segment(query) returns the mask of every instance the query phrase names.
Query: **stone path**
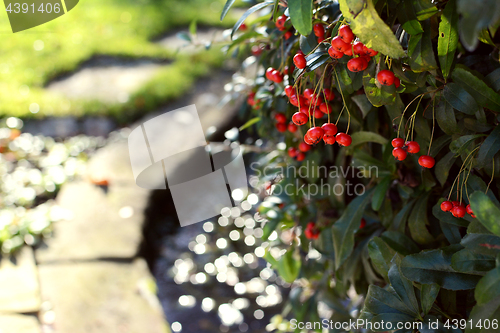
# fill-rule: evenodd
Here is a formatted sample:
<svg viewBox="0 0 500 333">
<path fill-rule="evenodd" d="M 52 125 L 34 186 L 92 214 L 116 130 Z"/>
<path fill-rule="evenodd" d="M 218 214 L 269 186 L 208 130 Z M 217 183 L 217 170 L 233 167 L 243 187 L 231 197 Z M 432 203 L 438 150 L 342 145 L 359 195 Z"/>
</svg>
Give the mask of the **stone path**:
<svg viewBox="0 0 500 333">
<path fill-rule="evenodd" d="M 60 206 L 73 212 L 74 219 L 54 224 L 54 235 L 34 252 L 29 248 L 24 248 L 13 263 L 5 259 L 0 262 L 0 333 L 143 333 L 167 333 L 169 329 L 156 294 L 156 285 L 144 259 L 137 255 L 143 238 L 142 230 L 145 219 L 145 209 L 149 203 L 150 191 L 141 189 L 135 185 L 130 166 L 125 130 L 121 138 L 98 151 L 88 164 L 87 178 L 65 184 L 58 195 L 57 201 Z M 201 79 L 183 99 L 171 104 L 138 122 L 133 128 L 148 119 L 164 112 L 192 104 L 197 106 L 203 129 L 210 132 L 222 127 L 236 114 L 237 107 L 229 105 L 221 109 L 218 104 L 224 94 L 224 85 L 231 80 L 231 71 L 222 71 L 208 79 Z M 88 179 L 105 179 L 110 184 L 106 187 L 93 185 Z M 183 137 L 180 132 L 179 144 L 189 144 L 189 137 Z M 64 126 L 63 120 L 53 127 Z M 165 131 L 173 131 L 178 129 L 166 127 Z"/>
</svg>

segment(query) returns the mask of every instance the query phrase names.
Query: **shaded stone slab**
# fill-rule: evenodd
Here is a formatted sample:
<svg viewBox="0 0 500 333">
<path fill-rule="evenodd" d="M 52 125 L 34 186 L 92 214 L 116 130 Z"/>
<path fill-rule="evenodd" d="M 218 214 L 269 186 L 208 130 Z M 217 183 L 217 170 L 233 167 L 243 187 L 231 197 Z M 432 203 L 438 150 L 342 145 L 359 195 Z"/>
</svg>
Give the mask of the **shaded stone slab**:
<svg viewBox="0 0 500 333">
<path fill-rule="evenodd" d="M 26 246 L 20 250 L 13 260 L 7 258 L 3 258 L 0 263 L 0 312 L 17 312 L 24 313 L 39 311 L 40 303 L 38 278 L 32 249 Z"/>
<path fill-rule="evenodd" d="M 33 316 L 14 314 L 10 315 L 4 314 L 0 316 L 0 333 L 42 333 L 37 319 Z"/>
<path fill-rule="evenodd" d="M 41 290 L 43 300 L 51 303 L 54 314 L 53 321 L 50 325 L 55 333 L 164 333 L 169 332 L 168 326 L 163 316 L 161 307 L 155 294 L 155 284 L 143 259 L 137 259 L 133 263 L 95 262 L 64 264 L 51 264 L 39 266 Z"/>
</svg>

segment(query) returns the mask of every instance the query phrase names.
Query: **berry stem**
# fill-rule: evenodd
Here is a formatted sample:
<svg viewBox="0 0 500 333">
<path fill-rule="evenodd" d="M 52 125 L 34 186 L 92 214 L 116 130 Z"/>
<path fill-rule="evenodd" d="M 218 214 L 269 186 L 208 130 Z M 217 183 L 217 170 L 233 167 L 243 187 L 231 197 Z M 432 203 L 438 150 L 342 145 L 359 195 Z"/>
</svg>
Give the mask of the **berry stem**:
<svg viewBox="0 0 500 333">
<path fill-rule="evenodd" d="M 494 177 L 495 167 L 494 158 L 492 158 L 492 175 L 490 180 L 487 186 L 487 188 L 485 192 L 486 195 L 488 191 L 491 183 L 492 183 Z"/>
<path fill-rule="evenodd" d="M 336 70 L 335 66 L 333 69 L 335 74 L 337 85 L 338 83 L 338 89 L 340 92 L 343 102 L 344 106 L 341 111 L 335 125 L 337 125 L 343 112 L 344 108 L 347 110 L 348 116 L 348 124 L 347 129 L 345 133 L 348 134 L 350 125 L 350 112 L 348 109 L 343 93 L 341 88 Z"/>
</svg>

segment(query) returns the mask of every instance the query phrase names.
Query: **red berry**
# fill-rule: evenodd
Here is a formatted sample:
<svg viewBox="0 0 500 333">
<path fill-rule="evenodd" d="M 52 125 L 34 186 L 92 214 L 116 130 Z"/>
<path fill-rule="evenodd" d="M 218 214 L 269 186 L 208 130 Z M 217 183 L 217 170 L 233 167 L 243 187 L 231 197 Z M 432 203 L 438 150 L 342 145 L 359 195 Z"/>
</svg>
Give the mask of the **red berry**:
<svg viewBox="0 0 500 333">
<path fill-rule="evenodd" d="M 339 36 L 332 38 L 331 44 L 334 49 L 340 52 L 345 52 L 348 48 L 352 47 L 348 44 L 342 40 Z"/>
<path fill-rule="evenodd" d="M 452 208 L 451 212 L 454 217 L 456 217 L 460 218 L 464 217 L 466 212 L 466 208 L 465 208 L 461 206 L 456 206 Z"/>
<path fill-rule="evenodd" d="M 335 59 L 339 59 L 343 57 L 344 55 L 344 53 L 336 50 L 333 46 L 330 46 L 328 50 L 329 56 Z"/>
<path fill-rule="evenodd" d="M 327 114 L 331 113 L 332 109 L 331 105 L 327 103 L 321 103 L 319 107 L 320 111 L 321 111 L 326 114 Z"/>
<path fill-rule="evenodd" d="M 251 48 L 251 51 L 254 56 L 260 56 L 261 52 L 262 54 L 262 49 L 261 47 L 257 45 L 253 45 Z"/>
<path fill-rule="evenodd" d="M 324 90 L 323 88 L 323 93 L 325 97 L 326 100 L 329 101 L 333 100 L 335 96 L 335 95 L 330 89 L 326 88 Z"/>
<path fill-rule="evenodd" d="M 348 25 L 343 25 L 339 28 L 338 32 L 338 36 L 346 43 L 350 43 L 353 41 L 354 37 L 354 35 L 352 31 Z"/>
<path fill-rule="evenodd" d="M 239 28 L 240 31 L 246 31 L 248 28 L 246 24 L 244 23 L 242 23 Z"/>
<path fill-rule="evenodd" d="M 314 111 L 314 117 L 317 119 L 322 118 L 324 115 L 324 113 L 320 110 L 316 108 Z"/>
<path fill-rule="evenodd" d="M 323 100 L 322 96 L 319 96 L 315 94 L 312 94 L 310 100 L 310 104 L 312 104 L 314 106 L 319 106 L 322 102 L 323 104 Z"/>
<path fill-rule="evenodd" d="M 287 118 L 286 118 L 285 114 L 284 114 L 280 112 L 281 113 L 276 113 L 275 118 L 276 122 L 281 123 L 285 123 L 287 122 Z"/>
<path fill-rule="evenodd" d="M 358 41 L 353 44 L 353 48 L 354 54 L 359 55 L 365 54 L 364 53 L 364 44 Z"/>
<path fill-rule="evenodd" d="M 353 53 L 352 51 L 352 47 L 351 46 L 346 50 L 344 51 L 344 55 L 346 55 L 352 57 Z"/>
<path fill-rule="evenodd" d="M 432 168 L 435 164 L 435 159 L 432 157 L 427 155 L 423 155 L 419 157 L 418 162 L 422 167 L 427 168 Z"/>
<path fill-rule="evenodd" d="M 310 138 L 309 133 L 306 132 L 305 136 L 304 134 L 304 142 L 309 145 L 311 146 L 316 144 L 316 142 L 315 142 Z"/>
<path fill-rule="evenodd" d="M 277 83 L 281 83 L 283 80 L 283 75 L 277 70 L 273 70 L 273 72 L 271 74 L 273 78 L 272 82 L 273 81 Z"/>
<path fill-rule="evenodd" d="M 292 133 L 295 133 L 296 132 L 298 128 L 294 123 L 290 122 L 288 125 L 288 131 Z"/>
<path fill-rule="evenodd" d="M 397 138 L 393 139 L 391 143 L 394 148 L 399 148 L 397 147 L 402 148 L 404 145 L 404 139 L 400 138 Z"/>
<path fill-rule="evenodd" d="M 474 214 L 470 206 L 470 205 L 469 203 L 466 207 L 466 212 L 472 216 L 474 215 Z"/>
<path fill-rule="evenodd" d="M 403 148 L 397 147 L 395 148 L 394 148 L 392 153 L 396 160 L 401 161 L 402 161 L 407 157 L 407 153 L 406 152 Z"/>
<path fill-rule="evenodd" d="M 314 94 L 314 93 L 313 89 L 308 88 L 306 89 L 305 89 L 303 93 L 304 97 L 308 99 L 309 101 L 311 98 Z"/>
<path fill-rule="evenodd" d="M 359 72 L 365 70 L 368 66 L 368 62 L 363 58 L 359 57 L 357 58 L 353 58 L 348 61 L 347 65 L 348 69 L 352 72 Z"/>
<path fill-rule="evenodd" d="M 364 55 L 365 53 L 368 56 L 373 57 L 377 55 L 378 53 L 378 51 L 376 51 L 370 48 L 367 48 L 365 45 L 363 48 Z"/>
<path fill-rule="evenodd" d="M 286 15 L 282 15 L 278 17 L 275 24 L 277 28 L 281 31 L 284 30 L 286 21 L 287 20 L 287 16 Z"/>
<path fill-rule="evenodd" d="M 294 124 L 300 126 L 306 124 L 309 118 L 308 117 L 305 113 L 300 112 L 296 112 L 292 117 L 292 120 Z"/>
<path fill-rule="evenodd" d="M 334 135 L 326 134 L 323 137 L 323 141 L 324 139 L 325 144 L 332 145 L 336 142 L 336 137 Z"/>
<path fill-rule="evenodd" d="M 299 152 L 296 156 L 296 160 L 299 161 L 299 162 L 304 160 L 305 158 L 305 154 L 303 152 Z"/>
<path fill-rule="evenodd" d="M 363 218 L 362 217 L 359 229 L 363 229 L 366 225 L 366 220 Z"/>
<path fill-rule="evenodd" d="M 333 136 L 337 134 L 337 127 L 335 124 L 331 123 L 324 123 L 321 128 L 323 129 L 324 133 L 324 135 L 331 135 Z"/>
<path fill-rule="evenodd" d="M 388 70 L 381 70 L 377 75 L 377 79 L 380 84 L 388 86 L 392 85 L 394 83 L 394 79 L 395 79 L 394 73 Z"/>
<path fill-rule="evenodd" d="M 325 39 L 324 37 L 317 37 L 317 42 L 318 44 L 323 42 Z"/>
<path fill-rule="evenodd" d="M 307 228 L 304 230 L 304 234 L 307 239 L 312 239 L 313 237 L 313 233 L 311 229 Z"/>
<path fill-rule="evenodd" d="M 396 88 L 399 88 L 400 84 L 400 79 L 396 77 L 395 76 L 394 83 Z"/>
<path fill-rule="evenodd" d="M 285 132 L 287 129 L 287 125 L 284 123 L 277 123 L 276 125 L 276 129 L 280 132 Z"/>
<path fill-rule="evenodd" d="M 288 150 L 288 155 L 292 158 L 296 157 L 299 152 L 296 147 L 290 147 Z"/>
<path fill-rule="evenodd" d="M 307 132 L 310 139 L 316 144 L 321 140 L 324 134 L 324 132 L 322 128 L 318 127 L 311 127 Z"/>
<path fill-rule="evenodd" d="M 462 203 L 458 201 L 452 201 L 452 203 L 453 207 L 460 206 L 464 207 L 465 209 L 465 207 L 464 203 Z"/>
<path fill-rule="evenodd" d="M 352 139 L 350 135 L 343 133 L 338 133 L 336 136 L 336 140 L 339 145 L 344 146 L 348 146 L 352 143 Z"/>
<path fill-rule="evenodd" d="M 311 148 L 311 145 L 306 144 L 308 143 L 302 142 L 299 145 L 299 149 L 300 151 L 306 153 L 304 152 L 308 152 Z"/>
<path fill-rule="evenodd" d="M 290 97 L 291 95 L 294 91 L 293 87 L 289 85 L 287 85 L 284 90 L 286 95 L 286 96 Z"/>
<path fill-rule="evenodd" d="M 323 24 L 319 23 L 315 23 L 317 24 L 314 24 L 313 29 L 315 36 L 320 37 L 324 37 L 325 31 Z"/>
<path fill-rule="evenodd" d="M 299 113 L 300 112 L 306 115 L 307 116 L 309 116 L 311 114 L 310 109 L 308 106 L 303 106 L 299 109 Z"/>
<path fill-rule="evenodd" d="M 453 207 L 453 204 L 449 201 L 448 200 L 443 202 L 442 202 L 440 206 L 442 211 L 446 212 L 450 211 Z"/>
<path fill-rule="evenodd" d="M 273 76 L 272 74 L 275 69 L 273 67 L 269 67 L 266 71 L 265 75 L 268 80 L 273 81 Z"/>
<path fill-rule="evenodd" d="M 285 40 L 287 40 L 294 35 L 293 34 L 291 31 L 286 31 L 288 32 L 285 32 L 284 36 Z"/>
<path fill-rule="evenodd" d="M 415 154 L 419 152 L 420 151 L 420 147 L 418 143 L 414 141 L 408 141 L 407 143 L 406 141 L 407 152 L 411 154 Z"/>
<path fill-rule="evenodd" d="M 303 54 L 301 54 L 297 53 L 293 58 L 293 61 L 296 67 L 300 69 L 306 68 L 307 62 Z"/>
</svg>

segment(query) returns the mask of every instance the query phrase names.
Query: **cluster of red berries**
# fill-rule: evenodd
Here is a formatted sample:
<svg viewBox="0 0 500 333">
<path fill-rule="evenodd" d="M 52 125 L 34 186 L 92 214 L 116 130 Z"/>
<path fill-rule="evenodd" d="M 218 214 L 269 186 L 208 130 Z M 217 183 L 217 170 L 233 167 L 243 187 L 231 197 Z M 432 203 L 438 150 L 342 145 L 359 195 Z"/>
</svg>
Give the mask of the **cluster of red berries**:
<svg viewBox="0 0 500 333">
<path fill-rule="evenodd" d="M 325 32 L 324 25 L 320 23 L 316 23 L 315 25 L 314 23 L 313 30 L 314 34 L 317 38 L 317 42 L 320 43 L 325 39 Z"/>
<path fill-rule="evenodd" d="M 442 211 L 447 212 L 451 212 L 454 217 L 461 218 L 465 216 L 465 213 L 468 213 L 472 218 L 476 217 L 473 212 L 470 206 L 470 205 L 465 206 L 464 204 L 458 201 L 451 201 L 447 200 L 443 202 L 442 202 L 440 207 Z"/>
<path fill-rule="evenodd" d="M 276 125 L 275 125 L 277 130 L 282 133 L 287 131 L 285 130 L 287 130 L 293 133 L 297 132 L 298 127 L 292 122 L 291 122 L 287 124 L 287 119 L 284 113 L 278 112 L 275 116 Z"/>
<path fill-rule="evenodd" d="M 338 35 L 332 39 L 330 48 L 327 50 L 330 56 L 335 59 L 339 59 L 346 55 L 352 57 L 347 64 L 348 69 L 353 72 L 359 72 L 365 70 L 368 66 L 368 64 L 372 57 L 378 54 L 378 52 L 365 46 L 364 44 L 359 41 L 354 42 L 355 36 L 348 25 L 342 25 L 338 31 Z"/>
<path fill-rule="evenodd" d="M 281 83 L 283 80 L 283 74 L 279 71 L 273 68 L 274 67 L 269 67 L 266 71 L 266 73 L 265 74 L 267 79 L 276 83 Z"/>
<path fill-rule="evenodd" d="M 290 157 L 295 159 L 300 162 L 304 160 L 305 158 L 305 153 L 309 151 L 311 148 L 311 146 L 304 142 L 300 142 L 298 148 L 292 147 L 291 146 L 288 150 L 288 154 Z"/>
<path fill-rule="evenodd" d="M 309 222 L 304 232 L 306 238 L 311 239 L 315 239 L 319 238 L 320 232 L 320 231 L 316 229 L 315 224 L 314 222 Z"/>
<path fill-rule="evenodd" d="M 392 140 L 392 145 L 394 148 L 392 153 L 396 160 L 401 161 L 405 160 L 407 156 L 407 153 L 414 154 L 418 153 L 420 151 L 420 147 L 418 143 L 414 141 L 409 141 L 405 142 L 405 140 L 401 138 L 396 138 Z M 432 168 L 435 164 L 435 159 L 432 157 L 427 155 L 423 155 L 419 157 L 418 162 L 422 167 L 427 168 Z"/>
<path fill-rule="evenodd" d="M 275 25 L 280 31 L 285 31 L 286 29 L 285 25 L 287 20 L 287 16 L 283 14 L 277 18 Z M 284 33 L 284 37 L 285 39 L 289 39 L 293 34 L 292 29 L 289 30 Z"/>
</svg>

